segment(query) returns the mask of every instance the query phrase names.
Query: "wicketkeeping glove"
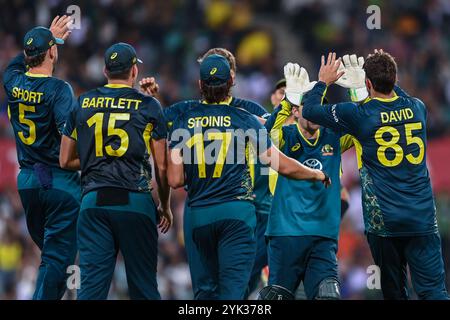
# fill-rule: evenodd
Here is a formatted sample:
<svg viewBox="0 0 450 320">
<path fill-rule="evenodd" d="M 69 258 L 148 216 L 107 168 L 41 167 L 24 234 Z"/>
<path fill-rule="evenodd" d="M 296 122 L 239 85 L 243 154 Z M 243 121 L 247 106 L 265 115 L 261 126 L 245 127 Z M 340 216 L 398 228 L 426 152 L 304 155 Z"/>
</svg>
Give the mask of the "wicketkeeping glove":
<svg viewBox="0 0 450 320">
<path fill-rule="evenodd" d="M 345 71 L 344 75 L 339 79 L 336 82 L 339 86 L 350 89 L 349 90 L 350 97 L 353 102 L 358 102 L 362 101 L 368 97 L 368 93 L 365 84 L 365 71 L 363 70 L 364 58 L 362 57 L 358 57 L 354 54 L 350 55 L 344 55 L 340 66 L 337 72 Z"/>
<path fill-rule="evenodd" d="M 285 92 L 286 98 L 291 104 L 298 106 L 301 104 L 302 98 L 304 93 L 312 89 L 317 81 L 310 82 L 308 72 L 302 67 L 295 63 L 289 63 L 284 66 L 284 74 L 286 81 L 286 88 Z"/>
</svg>

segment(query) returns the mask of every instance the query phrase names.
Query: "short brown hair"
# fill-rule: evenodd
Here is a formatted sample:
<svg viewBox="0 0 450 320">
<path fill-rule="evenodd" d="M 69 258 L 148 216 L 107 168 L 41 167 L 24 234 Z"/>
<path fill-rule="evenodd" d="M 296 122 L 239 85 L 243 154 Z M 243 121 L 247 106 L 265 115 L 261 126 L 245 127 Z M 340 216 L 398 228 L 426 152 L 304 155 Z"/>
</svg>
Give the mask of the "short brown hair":
<svg viewBox="0 0 450 320">
<path fill-rule="evenodd" d="M 37 67 L 41 65 L 44 62 L 47 52 L 47 51 L 34 56 L 29 56 L 25 55 L 25 64 L 30 68 Z"/>
<path fill-rule="evenodd" d="M 118 73 L 112 73 L 106 69 L 105 70 L 106 76 L 108 79 L 115 80 L 127 80 L 129 79 L 132 67 L 128 69 L 120 72 Z"/>
<path fill-rule="evenodd" d="M 226 100 L 230 95 L 232 85 L 232 81 L 231 79 L 226 82 L 226 83 L 219 85 L 214 86 L 210 85 L 208 85 L 203 81 L 201 81 L 201 93 L 204 100 L 209 103 L 220 103 Z"/>
<path fill-rule="evenodd" d="M 197 60 L 200 63 L 207 57 L 211 55 L 216 54 L 220 55 L 226 58 L 230 66 L 230 69 L 234 71 L 235 73 L 237 69 L 236 60 L 235 56 L 228 50 L 224 48 L 213 48 L 209 50 L 208 50 L 204 55 Z"/>
<path fill-rule="evenodd" d="M 363 66 L 366 76 L 371 82 L 375 91 L 379 92 L 383 94 L 387 94 L 391 93 L 394 88 L 397 78 L 397 67 L 396 63 L 394 59 L 389 53 L 383 52 L 377 52 L 368 56 Z"/>
</svg>

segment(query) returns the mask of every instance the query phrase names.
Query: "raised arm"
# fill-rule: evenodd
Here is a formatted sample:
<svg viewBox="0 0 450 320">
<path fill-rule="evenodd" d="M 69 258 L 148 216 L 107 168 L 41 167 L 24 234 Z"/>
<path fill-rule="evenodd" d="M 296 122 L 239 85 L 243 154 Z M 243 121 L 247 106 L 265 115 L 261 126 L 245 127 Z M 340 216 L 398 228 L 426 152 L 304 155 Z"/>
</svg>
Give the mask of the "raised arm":
<svg viewBox="0 0 450 320">
<path fill-rule="evenodd" d="M 15 75 L 24 73 L 27 71 L 25 61 L 25 56 L 23 52 L 21 52 L 14 58 L 9 63 L 4 71 L 3 76 L 3 81 L 4 85 L 6 85 L 13 79 Z"/>
</svg>

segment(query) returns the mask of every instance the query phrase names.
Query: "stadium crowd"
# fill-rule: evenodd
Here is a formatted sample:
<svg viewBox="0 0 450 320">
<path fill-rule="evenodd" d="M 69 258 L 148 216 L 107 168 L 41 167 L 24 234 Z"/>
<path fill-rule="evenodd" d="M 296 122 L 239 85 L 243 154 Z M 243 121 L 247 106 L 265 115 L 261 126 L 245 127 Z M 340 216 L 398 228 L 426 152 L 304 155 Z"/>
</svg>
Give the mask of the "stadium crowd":
<svg viewBox="0 0 450 320">
<path fill-rule="evenodd" d="M 149 1 L 125 0 L 76 1 L 81 10 L 80 29 L 74 29 L 69 42 L 60 49 L 60 60 L 55 76 L 67 81 L 73 86 L 76 95 L 103 83 L 103 52 L 112 42 L 123 41 L 133 44 L 144 63 L 140 68 L 141 75 L 155 75 L 161 88 L 161 101 L 163 105 L 198 96 L 197 77 L 197 58 L 211 47 L 226 47 L 236 54 L 238 65 L 237 85 L 233 90 L 234 95 L 255 100 L 271 110 L 270 94 L 277 80 L 281 77 L 283 63 L 279 49 L 280 32 L 284 32 L 299 46 L 303 55 L 297 60 L 309 62 L 309 74 L 315 80 L 318 57 L 331 48 L 340 54 L 355 52 L 364 55 L 376 48 L 383 48 L 398 59 L 400 84 L 406 91 L 422 99 L 428 107 L 429 139 L 438 142 L 450 133 L 450 2 L 445 0 L 375 1 L 381 9 L 381 30 L 368 30 L 366 7 L 374 1 L 287 0 L 280 1 L 260 0 L 248 1 L 200 0 L 155 0 Z M 15 176 L 18 170 L 12 131 L 6 114 L 7 102 L 4 91 L 0 90 L 0 219 L 0 299 L 29 299 L 32 295 L 36 269 L 39 263 L 39 251 L 28 235 L 21 205 L 15 186 Z M 343 184 L 350 190 L 350 208 L 342 223 L 339 247 L 339 264 L 343 299 L 381 298 L 380 290 L 366 290 L 367 267 L 373 263 L 363 232 L 359 180 L 353 153 L 343 157 L 344 167 Z M 0 6 L 10 8 L 0 12 L 0 69 L 4 69 L 9 60 L 21 49 L 23 34 L 34 25 L 49 25 L 51 17 L 58 13 L 64 13 L 71 2 L 58 0 L 37 1 L 17 0 L 8 1 L 0 0 Z M 183 191 L 173 192 L 172 206 L 175 217 L 175 224 L 171 232 L 160 237 L 160 253 L 158 279 L 162 299 L 192 299 L 189 273 L 182 241 L 182 213 L 185 195 Z M 450 186 L 436 193 L 436 198 L 448 283 L 450 279 Z M 126 283 L 123 263 L 119 263 L 116 269 L 110 295 L 112 299 L 126 299 Z M 348 99 L 344 90 L 333 89 L 329 95 L 330 102 Z M 270 23 L 278 23 L 280 28 L 270 28 Z"/>
</svg>

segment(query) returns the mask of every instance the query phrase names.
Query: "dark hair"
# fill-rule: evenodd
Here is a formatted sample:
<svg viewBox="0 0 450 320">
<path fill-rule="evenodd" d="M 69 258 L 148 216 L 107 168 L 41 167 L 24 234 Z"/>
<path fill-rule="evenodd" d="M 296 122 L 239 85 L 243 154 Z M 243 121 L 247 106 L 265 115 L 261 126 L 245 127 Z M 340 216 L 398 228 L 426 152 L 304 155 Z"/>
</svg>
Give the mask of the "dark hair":
<svg viewBox="0 0 450 320">
<path fill-rule="evenodd" d="M 37 67 L 41 65 L 44 61 L 47 53 L 47 51 L 40 54 L 33 56 L 27 56 L 25 53 L 25 64 L 30 68 Z"/>
<path fill-rule="evenodd" d="M 227 99 L 230 95 L 231 93 L 232 81 L 230 78 L 225 84 L 213 86 L 214 85 L 208 85 L 203 81 L 201 81 L 201 93 L 204 100 L 209 103 L 218 103 L 222 102 Z"/>
<path fill-rule="evenodd" d="M 236 72 L 237 69 L 236 60 L 235 56 L 228 50 L 224 48 L 213 48 L 209 50 L 204 54 L 204 55 L 197 60 L 200 63 L 207 57 L 211 55 L 216 54 L 220 55 L 226 58 L 230 66 L 230 69 Z"/>
<path fill-rule="evenodd" d="M 112 73 L 106 69 L 105 70 L 106 76 L 108 79 L 115 80 L 127 80 L 129 79 L 132 67 L 130 67 L 130 68 L 120 72 L 116 73 Z"/>
<path fill-rule="evenodd" d="M 366 76 L 371 82 L 375 91 L 379 92 L 383 94 L 387 94 L 391 93 L 394 88 L 397 78 L 397 67 L 396 63 L 394 59 L 389 53 L 383 52 L 377 52 L 368 56 L 363 66 Z"/>
</svg>

